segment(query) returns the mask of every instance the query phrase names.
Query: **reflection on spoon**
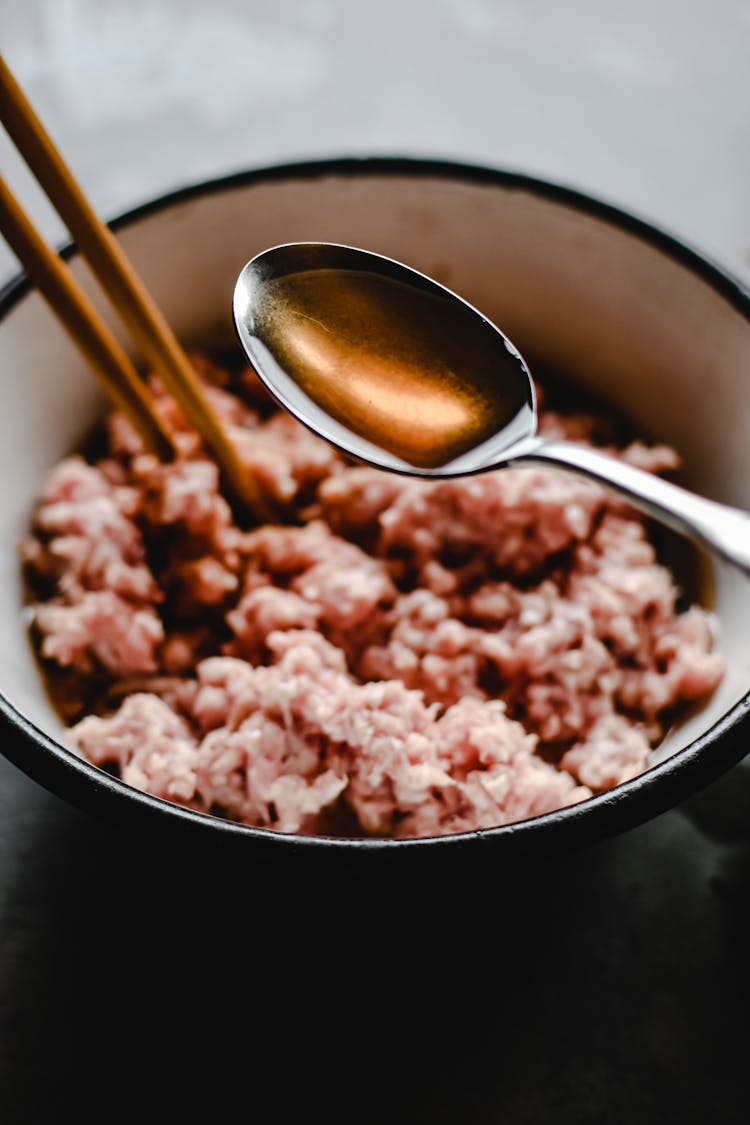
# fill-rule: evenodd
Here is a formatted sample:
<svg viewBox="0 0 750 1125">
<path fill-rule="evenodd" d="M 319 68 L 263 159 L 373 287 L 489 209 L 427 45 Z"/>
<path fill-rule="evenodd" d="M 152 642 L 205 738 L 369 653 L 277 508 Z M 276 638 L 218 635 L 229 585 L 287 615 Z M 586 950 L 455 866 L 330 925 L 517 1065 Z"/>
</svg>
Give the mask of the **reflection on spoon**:
<svg viewBox="0 0 750 1125">
<path fill-rule="evenodd" d="M 359 249 L 327 243 L 297 243 L 273 247 L 254 257 L 241 271 L 234 292 L 234 315 L 239 337 L 250 363 L 276 399 L 301 421 L 349 455 L 379 468 L 426 477 L 449 477 L 525 463 L 549 464 L 583 473 L 621 492 L 634 504 L 671 527 L 701 541 L 745 571 L 750 571 L 750 515 L 699 496 L 596 450 L 566 441 L 545 440 L 536 435 L 536 405 L 531 375 L 521 355 L 499 329 L 459 296 L 422 274 L 388 258 Z"/>
<path fill-rule="evenodd" d="M 254 334 L 266 349 L 264 368 L 273 362 L 275 383 L 283 373 L 322 410 L 348 429 L 421 470 L 439 468 L 505 428 L 528 398 L 528 388 L 509 370 L 507 380 L 509 393 L 498 395 L 497 331 L 484 321 L 477 332 L 474 313 L 463 303 L 447 298 L 447 292 L 414 285 L 370 270 L 324 267 L 269 278 L 255 307 Z"/>
</svg>

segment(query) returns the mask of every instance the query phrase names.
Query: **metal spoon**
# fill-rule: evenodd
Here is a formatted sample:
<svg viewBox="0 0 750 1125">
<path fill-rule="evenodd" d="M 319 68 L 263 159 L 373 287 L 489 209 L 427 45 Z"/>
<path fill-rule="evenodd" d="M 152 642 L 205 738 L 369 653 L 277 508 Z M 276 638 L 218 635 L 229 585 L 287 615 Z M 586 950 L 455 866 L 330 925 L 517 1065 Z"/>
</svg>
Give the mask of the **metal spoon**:
<svg viewBox="0 0 750 1125">
<path fill-rule="evenodd" d="M 505 335 L 470 304 L 432 279 L 390 258 L 351 247 L 325 243 L 295 243 L 272 247 L 250 260 L 239 275 L 234 294 L 234 316 L 239 338 L 251 364 L 275 398 L 298 419 L 347 454 L 381 469 L 430 478 L 445 478 L 526 464 L 551 465 L 585 474 L 615 489 L 637 506 L 675 530 L 700 541 L 746 572 L 750 572 L 750 514 L 701 497 L 587 446 L 539 437 L 533 384 L 526 362 Z"/>
</svg>

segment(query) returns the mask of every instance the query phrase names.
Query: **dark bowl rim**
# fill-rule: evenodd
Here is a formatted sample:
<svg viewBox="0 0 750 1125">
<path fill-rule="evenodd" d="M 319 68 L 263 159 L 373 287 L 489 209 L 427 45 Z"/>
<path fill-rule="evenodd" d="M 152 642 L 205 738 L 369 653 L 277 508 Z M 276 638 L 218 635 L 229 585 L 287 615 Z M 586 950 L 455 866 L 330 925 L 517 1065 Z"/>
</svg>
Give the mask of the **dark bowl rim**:
<svg viewBox="0 0 750 1125">
<path fill-rule="evenodd" d="M 442 851 L 456 855 L 468 848 L 500 846 L 506 859 L 534 856 L 557 845 L 571 847 L 609 837 L 646 821 L 685 799 L 740 761 L 747 751 L 744 738 L 750 731 L 750 691 L 704 733 L 670 757 L 617 788 L 580 803 L 516 823 L 473 832 L 405 840 L 292 835 L 244 825 L 180 806 L 135 789 L 91 764 L 38 728 L 0 691 L 0 715 L 10 727 L 0 749 L 7 758 L 39 784 L 73 804 L 96 813 L 107 812 L 118 820 L 132 820 L 138 811 L 150 825 L 171 823 L 198 833 L 243 839 L 273 850 L 321 849 L 382 855 Z M 426 177 L 514 189 L 557 202 L 606 222 L 637 237 L 695 273 L 750 322 L 750 291 L 726 270 L 676 236 L 635 215 L 577 189 L 516 171 L 429 157 L 362 155 L 304 160 L 239 171 L 174 189 L 121 213 L 108 224 L 116 230 L 190 199 L 263 182 L 378 175 Z M 4 319 L 33 284 L 20 272 L 0 288 L 0 319 Z M 64 258 L 73 254 L 76 248 L 69 242 L 59 249 Z M 33 763 L 25 751 L 30 740 L 38 748 Z"/>
</svg>

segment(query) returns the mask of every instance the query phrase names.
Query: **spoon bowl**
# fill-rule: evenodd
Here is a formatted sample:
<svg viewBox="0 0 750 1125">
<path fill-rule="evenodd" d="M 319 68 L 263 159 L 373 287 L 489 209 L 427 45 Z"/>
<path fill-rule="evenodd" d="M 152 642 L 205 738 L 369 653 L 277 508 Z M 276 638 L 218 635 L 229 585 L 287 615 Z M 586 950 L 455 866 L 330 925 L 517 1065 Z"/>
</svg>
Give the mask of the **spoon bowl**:
<svg viewBox="0 0 750 1125">
<path fill-rule="evenodd" d="M 347 454 L 376 468 L 425 477 L 451 477 L 527 463 L 545 464 L 587 475 L 620 492 L 632 503 L 673 529 L 705 544 L 745 572 L 750 572 L 750 516 L 744 512 L 702 497 L 587 446 L 539 437 L 532 375 L 520 352 L 500 329 L 463 298 L 422 273 L 383 255 L 349 246 L 323 242 L 282 244 L 262 251 L 244 266 L 235 285 L 233 308 L 236 329 L 248 360 L 274 397 L 299 420 Z"/>
<path fill-rule="evenodd" d="M 277 400 L 294 416 L 349 455 L 383 469 L 422 476 L 451 477 L 494 467 L 505 450 L 536 433 L 536 406 L 532 376 L 519 352 L 493 323 L 455 293 L 421 273 L 382 255 L 337 244 L 297 243 L 270 248 L 253 258 L 243 269 L 235 287 L 234 316 L 241 343 L 253 367 Z"/>
</svg>

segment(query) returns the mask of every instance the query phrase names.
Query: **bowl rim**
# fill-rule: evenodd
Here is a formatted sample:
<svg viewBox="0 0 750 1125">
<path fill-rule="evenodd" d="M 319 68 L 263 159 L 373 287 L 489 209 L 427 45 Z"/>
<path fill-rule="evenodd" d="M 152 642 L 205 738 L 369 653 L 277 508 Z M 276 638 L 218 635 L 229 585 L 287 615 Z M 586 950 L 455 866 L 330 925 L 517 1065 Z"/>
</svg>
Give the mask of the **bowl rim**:
<svg viewBox="0 0 750 1125">
<path fill-rule="evenodd" d="M 130 822 L 137 813 L 149 827 L 179 826 L 204 840 L 207 832 L 271 849 L 275 852 L 317 849 L 384 855 L 449 850 L 454 856 L 468 849 L 501 847 L 506 858 L 530 857 L 556 846 L 570 848 L 622 832 L 648 820 L 681 802 L 740 761 L 747 752 L 746 738 L 750 731 L 750 690 L 714 724 L 685 747 L 622 785 L 582 802 L 507 825 L 468 832 L 412 839 L 332 837 L 282 833 L 226 820 L 144 793 L 85 760 L 37 727 L 0 690 L 0 719 L 7 728 L 0 749 L 5 757 L 42 786 L 78 807 Z M 750 322 L 750 289 L 724 268 L 674 234 L 634 214 L 573 187 L 515 171 L 432 157 L 362 155 L 328 157 L 274 164 L 189 183 L 143 202 L 108 221 L 114 231 L 191 199 L 261 183 L 373 175 L 423 177 L 513 189 L 560 203 L 628 232 L 696 274 Z M 0 287 L 0 321 L 34 286 L 21 271 Z M 65 259 L 76 252 L 71 241 L 58 250 Z M 28 742 L 36 745 L 32 760 L 28 753 Z"/>
</svg>

